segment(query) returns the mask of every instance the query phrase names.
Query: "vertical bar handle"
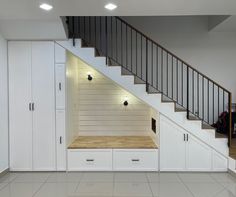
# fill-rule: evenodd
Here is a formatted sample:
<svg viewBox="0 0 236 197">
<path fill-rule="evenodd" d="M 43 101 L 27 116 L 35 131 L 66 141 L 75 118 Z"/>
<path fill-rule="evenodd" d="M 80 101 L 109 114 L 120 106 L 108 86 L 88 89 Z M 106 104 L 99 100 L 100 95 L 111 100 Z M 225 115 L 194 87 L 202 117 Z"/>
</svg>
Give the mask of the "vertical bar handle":
<svg viewBox="0 0 236 197">
<path fill-rule="evenodd" d="M 63 90 L 62 89 L 62 85 L 60 81 L 59 83 L 59 91 Z"/>
<path fill-rule="evenodd" d="M 184 136 L 184 142 L 186 139 L 185 134 L 183 134 Z"/>
<path fill-rule="evenodd" d="M 62 143 L 62 136 L 60 136 L 59 141 L 61 145 Z"/>
<path fill-rule="evenodd" d="M 29 105 L 29 111 L 32 111 L 32 106 L 30 102 Z"/>
<path fill-rule="evenodd" d="M 35 109 L 35 106 L 33 102 L 32 104 L 32 111 L 36 110 Z"/>
</svg>

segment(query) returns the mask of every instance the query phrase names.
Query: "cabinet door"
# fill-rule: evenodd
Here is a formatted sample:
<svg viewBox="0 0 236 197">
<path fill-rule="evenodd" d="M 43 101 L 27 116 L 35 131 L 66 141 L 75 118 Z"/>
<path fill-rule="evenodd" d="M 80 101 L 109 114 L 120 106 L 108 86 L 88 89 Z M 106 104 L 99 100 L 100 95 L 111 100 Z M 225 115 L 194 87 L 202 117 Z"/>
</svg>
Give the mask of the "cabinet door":
<svg viewBox="0 0 236 197">
<path fill-rule="evenodd" d="M 189 134 L 188 135 L 188 139 L 186 149 L 186 169 L 190 171 L 210 171 L 211 169 L 211 160 L 212 162 L 211 153 L 211 148 L 204 143 L 199 140 L 193 136 Z"/>
<path fill-rule="evenodd" d="M 162 116 L 160 118 L 160 170 L 163 171 L 181 171 L 185 170 L 185 149 L 186 143 L 184 140 L 184 131 L 179 127 L 175 124 L 166 118 Z"/>
<path fill-rule="evenodd" d="M 34 104 L 33 119 L 33 169 L 38 171 L 43 170 L 56 170 L 55 159 L 55 103 L 54 68 L 54 42 L 32 42 L 32 95 Z"/>
<path fill-rule="evenodd" d="M 56 79 L 56 109 L 65 109 L 65 64 L 57 64 L 55 65 Z"/>
<path fill-rule="evenodd" d="M 57 110 L 56 113 L 56 136 L 57 158 L 57 170 L 60 171 L 65 171 L 66 169 L 66 152 L 65 129 L 65 110 Z"/>
<path fill-rule="evenodd" d="M 29 109 L 29 104 L 31 101 L 31 42 L 9 42 L 8 45 L 9 72 L 9 122 L 10 144 L 10 170 L 24 170 L 28 171 L 32 170 L 32 113 Z"/>
</svg>

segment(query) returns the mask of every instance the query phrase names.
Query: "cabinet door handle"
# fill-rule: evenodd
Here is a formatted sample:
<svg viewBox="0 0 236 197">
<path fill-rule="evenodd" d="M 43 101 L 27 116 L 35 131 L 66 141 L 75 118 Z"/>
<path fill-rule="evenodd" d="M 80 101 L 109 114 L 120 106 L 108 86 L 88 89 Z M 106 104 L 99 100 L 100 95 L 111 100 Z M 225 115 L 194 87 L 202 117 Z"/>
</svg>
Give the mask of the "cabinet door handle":
<svg viewBox="0 0 236 197">
<path fill-rule="evenodd" d="M 32 111 L 34 111 L 35 110 L 34 103 L 32 103 Z"/>
<path fill-rule="evenodd" d="M 137 159 L 132 159 L 132 162 L 139 162 L 141 160 Z"/>
<path fill-rule="evenodd" d="M 59 82 L 59 91 L 61 91 L 62 87 L 61 82 Z"/>
<path fill-rule="evenodd" d="M 31 111 L 32 110 L 31 103 L 29 103 L 29 111 Z"/>
<path fill-rule="evenodd" d="M 59 139 L 61 145 L 62 143 L 62 136 L 60 136 L 60 141 Z"/>
<path fill-rule="evenodd" d="M 93 159 L 86 159 L 87 162 L 93 162 L 95 160 Z"/>
<path fill-rule="evenodd" d="M 186 141 L 186 138 L 184 133 L 184 141 Z"/>
<path fill-rule="evenodd" d="M 188 134 L 186 134 L 187 136 L 187 142 L 188 140 Z"/>
</svg>

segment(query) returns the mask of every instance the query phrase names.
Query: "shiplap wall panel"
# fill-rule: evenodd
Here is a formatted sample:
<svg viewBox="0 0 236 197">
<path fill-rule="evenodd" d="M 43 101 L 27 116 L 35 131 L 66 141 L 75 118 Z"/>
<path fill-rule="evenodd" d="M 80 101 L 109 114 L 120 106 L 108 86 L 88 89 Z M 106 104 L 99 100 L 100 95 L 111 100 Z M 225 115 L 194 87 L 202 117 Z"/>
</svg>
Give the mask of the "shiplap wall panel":
<svg viewBox="0 0 236 197">
<path fill-rule="evenodd" d="M 77 103 L 74 109 L 77 110 L 77 114 L 74 114 L 74 118 L 78 121 L 78 135 L 105 135 L 109 136 L 114 135 L 149 135 L 151 128 L 151 121 L 150 116 L 151 112 L 151 108 L 143 102 L 116 84 L 111 80 L 101 74 L 79 59 L 78 59 L 76 64 L 78 68 L 77 81 L 76 87 L 77 87 L 76 93 Z M 129 105 L 125 107 L 123 104 L 125 97 L 129 97 L 128 98 Z M 87 76 L 89 71 L 94 79 L 92 81 L 88 81 Z"/>
</svg>

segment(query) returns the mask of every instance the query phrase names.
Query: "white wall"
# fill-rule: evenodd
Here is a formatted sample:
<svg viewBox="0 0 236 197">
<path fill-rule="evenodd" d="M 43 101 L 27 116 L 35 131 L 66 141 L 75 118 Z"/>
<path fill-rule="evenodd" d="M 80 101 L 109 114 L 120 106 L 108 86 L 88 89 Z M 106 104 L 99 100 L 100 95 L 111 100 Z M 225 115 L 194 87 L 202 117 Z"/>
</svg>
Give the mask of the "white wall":
<svg viewBox="0 0 236 197">
<path fill-rule="evenodd" d="M 189 16 L 187 17 L 122 17 L 128 22 L 165 47 L 174 53 L 194 67 L 214 80 L 233 93 L 233 102 L 236 102 L 236 79 L 235 75 L 236 71 L 236 63 L 235 59 L 236 49 L 236 33 L 232 32 L 208 32 L 208 16 Z"/>
<path fill-rule="evenodd" d="M 8 97 L 7 76 L 7 42 L 0 34 L 0 172 L 1 172 L 8 168 Z"/>
</svg>

